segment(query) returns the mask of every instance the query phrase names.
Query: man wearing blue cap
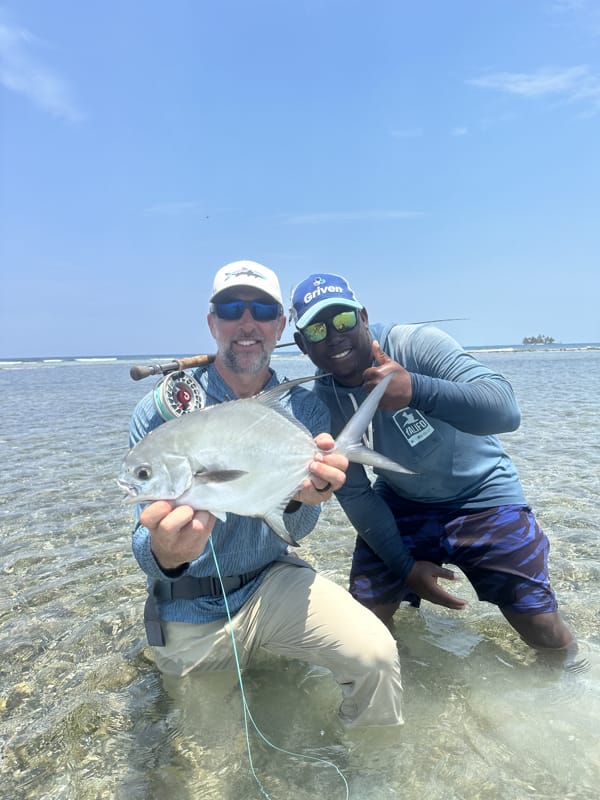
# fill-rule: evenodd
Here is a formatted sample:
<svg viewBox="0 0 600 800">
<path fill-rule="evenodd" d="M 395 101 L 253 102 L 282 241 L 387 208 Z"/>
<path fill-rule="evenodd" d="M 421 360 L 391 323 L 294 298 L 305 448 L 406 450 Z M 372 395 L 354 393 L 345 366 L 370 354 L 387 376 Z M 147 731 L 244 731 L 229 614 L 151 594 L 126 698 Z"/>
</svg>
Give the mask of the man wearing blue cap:
<svg viewBox="0 0 600 800">
<path fill-rule="evenodd" d="M 527 504 L 515 467 L 496 435 L 518 428 L 521 414 L 510 383 L 469 354 L 446 333 L 430 325 L 369 325 L 368 314 L 345 279 L 338 275 L 319 273 L 308 276 L 293 290 L 290 316 L 297 326 L 296 343 L 326 377 L 316 382 L 314 390 L 329 408 L 335 437 L 365 397 L 388 373 L 394 373 L 373 420 L 368 445 L 408 468 L 415 474 L 394 473 L 378 470 L 373 486 L 363 466 L 351 463 L 345 483 L 335 494 L 357 532 L 350 577 L 350 593 L 390 627 L 393 615 L 404 598 L 417 604 L 421 598 L 456 610 L 467 604 L 440 587 L 438 578 L 453 580 L 455 574 L 441 565 L 448 562 L 459 566 L 475 588 L 479 599 L 494 603 L 525 642 L 537 649 L 570 650 L 576 647 L 570 631 L 560 617 L 547 574 L 548 541 Z"/>
</svg>

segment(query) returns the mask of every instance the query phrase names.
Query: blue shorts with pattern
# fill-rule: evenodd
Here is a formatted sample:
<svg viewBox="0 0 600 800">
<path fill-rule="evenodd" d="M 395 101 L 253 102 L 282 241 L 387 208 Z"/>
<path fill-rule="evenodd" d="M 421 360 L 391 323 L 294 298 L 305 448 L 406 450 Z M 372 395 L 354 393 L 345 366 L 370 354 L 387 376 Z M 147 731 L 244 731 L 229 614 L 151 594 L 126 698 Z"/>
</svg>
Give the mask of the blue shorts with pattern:
<svg viewBox="0 0 600 800">
<path fill-rule="evenodd" d="M 528 506 L 508 505 L 482 509 L 458 509 L 440 508 L 402 501 L 381 485 L 376 488 L 394 512 L 399 532 L 413 559 L 430 561 L 439 565 L 450 563 L 460 568 L 472 584 L 480 600 L 491 602 L 504 609 L 527 614 L 556 612 L 557 603 L 548 578 L 547 566 L 549 542 Z M 406 600 L 417 606 L 421 599 L 408 592 L 396 573 L 389 569 L 361 538 L 357 537 L 350 575 L 350 593 L 361 603 L 368 606 L 398 602 Z"/>
</svg>

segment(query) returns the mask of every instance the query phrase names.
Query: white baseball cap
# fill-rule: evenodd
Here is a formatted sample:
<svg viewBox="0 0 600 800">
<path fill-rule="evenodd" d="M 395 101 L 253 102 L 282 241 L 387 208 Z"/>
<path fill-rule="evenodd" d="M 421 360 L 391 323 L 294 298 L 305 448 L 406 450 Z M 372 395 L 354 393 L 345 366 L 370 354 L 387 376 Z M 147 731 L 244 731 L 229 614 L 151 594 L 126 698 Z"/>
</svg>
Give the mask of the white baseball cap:
<svg viewBox="0 0 600 800">
<path fill-rule="evenodd" d="M 283 307 L 283 301 L 279 281 L 276 274 L 268 268 L 256 262 L 248 260 L 242 260 L 227 264 L 218 270 L 214 279 L 210 302 L 215 301 L 220 293 L 233 287 L 241 286 L 255 288 L 268 295 Z"/>
</svg>

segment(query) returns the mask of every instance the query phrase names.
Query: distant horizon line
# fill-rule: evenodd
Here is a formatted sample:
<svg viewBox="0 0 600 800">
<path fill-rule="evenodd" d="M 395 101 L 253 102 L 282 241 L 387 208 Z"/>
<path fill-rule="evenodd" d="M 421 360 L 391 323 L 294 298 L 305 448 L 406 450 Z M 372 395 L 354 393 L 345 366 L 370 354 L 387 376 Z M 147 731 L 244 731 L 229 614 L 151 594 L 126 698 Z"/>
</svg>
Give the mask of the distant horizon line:
<svg viewBox="0 0 600 800">
<path fill-rule="evenodd" d="M 0 356 L 0 363 L 5 364 L 25 362 L 34 362 L 38 361 L 47 363 L 65 361 L 109 361 L 139 359 L 179 359 L 191 357 L 199 354 L 189 353 L 174 355 L 170 353 L 132 353 L 122 354 L 106 353 L 97 355 L 86 354 L 76 355 L 55 355 L 17 356 Z M 554 342 L 546 343 L 475 345 L 462 346 L 465 351 L 496 350 L 500 351 L 533 350 L 590 349 L 600 349 L 600 342 Z M 286 356 L 296 355 L 300 356 L 305 355 L 299 351 L 294 353 L 288 353 L 274 354 Z M 295 343 L 290 343 L 289 347 L 296 347 Z"/>
</svg>

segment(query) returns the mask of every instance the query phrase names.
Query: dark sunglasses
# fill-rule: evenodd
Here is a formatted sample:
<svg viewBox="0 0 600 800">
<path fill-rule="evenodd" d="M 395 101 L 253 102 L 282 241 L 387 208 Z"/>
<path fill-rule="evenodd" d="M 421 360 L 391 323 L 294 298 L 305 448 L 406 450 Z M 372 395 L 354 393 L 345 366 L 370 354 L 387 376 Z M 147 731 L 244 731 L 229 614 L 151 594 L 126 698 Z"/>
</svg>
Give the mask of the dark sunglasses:
<svg viewBox="0 0 600 800">
<path fill-rule="evenodd" d="M 337 332 L 344 333 L 351 330 L 356 327 L 358 320 L 357 310 L 348 310 L 334 315 L 330 320 L 312 323 L 301 329 L 301 333 L 308 342 L 313 343 L 317 343 L 323 341 L 327 336 L 328 327 L 331 325 Z"/>
<path fill-rule="evenodd" d="M 243 316 L 245 309 L 249 309 L 254 320 L 260 322 L 275 321 L 281 314 L 281 307 L 277 302 L 268 303 L 252 300 L 233 300 L 226 302 L 215 302 L 210 304 L 210 311 L 215 314 L 218 318 L 229 321 L 238 320 Z"/>
</svg>

